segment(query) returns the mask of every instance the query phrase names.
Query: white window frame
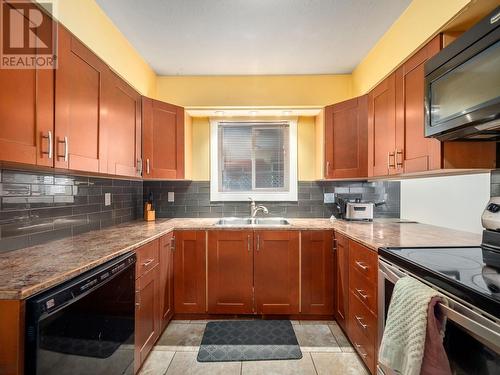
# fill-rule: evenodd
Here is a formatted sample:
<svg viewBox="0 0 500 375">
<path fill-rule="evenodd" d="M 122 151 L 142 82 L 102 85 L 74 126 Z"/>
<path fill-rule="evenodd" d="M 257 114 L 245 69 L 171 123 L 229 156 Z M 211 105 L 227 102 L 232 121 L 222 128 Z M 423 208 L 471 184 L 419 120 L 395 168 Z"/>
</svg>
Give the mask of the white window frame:
<svg viewBox="0 0 500 375">
<path fill-rule="evenodd" d="M 248 201 L 250 197 L 256 201 L 298 201 L 298 178 L 297 167 L 298 163 L 297 146 L 297 118 L 272 118 L 232 119 L 210 118 L 210 201 Z M 272 123 L 283 122 L 287 122 L 289 126 L 289 168 L 289 191 L 257 191 L 225 192 L 219 191 L 219 153 L 218 132 L 219 124 L 224 122 L 253 123 L 260 122 L 265 123 L 267 122 Z"/>
</svg>

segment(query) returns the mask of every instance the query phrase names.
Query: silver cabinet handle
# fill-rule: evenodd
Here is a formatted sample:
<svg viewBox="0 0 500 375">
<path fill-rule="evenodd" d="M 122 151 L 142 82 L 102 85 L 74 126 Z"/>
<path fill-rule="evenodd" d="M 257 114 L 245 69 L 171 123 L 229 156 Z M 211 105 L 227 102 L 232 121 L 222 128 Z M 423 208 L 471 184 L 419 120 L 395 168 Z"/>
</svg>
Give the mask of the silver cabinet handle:
<svg viewBox="0 0 500 375">
<path fill-rule="evenodd" d="M 395 161 L 394 159 L 394 163 L 391 164 L 391 158 L 395 158 L 395 152 L 388 152 L 388 166 L 389 170 L 391 168 L 395 168 Z"/>
<path fill-rule="evenodd" d="M 58 143 L 63 143 L 64 145 L 64 154 L 62 155 L 56 155 L 59 157 L 63 157 L 65 162 L 69 161 L 68 160 L 69 152 L 69 145 L 68 138 L 66 135 L 63 140 L 58 140 Z"/>
<path fill-rule="evenodd" d="M 146 267 L 151 264 L 154 260 L 152 257 L 150 260 L 149 258 L 146 262 L 142 263 L 142 266 Z"/>
<path fill-rule="evenodd" d="M 333 244 L 332 249 L 334 251 L 338 250 L 337 249 L 337 242 L 338 242 L 336 238 L 334 238 L 333 241 L 332 246 Z"/>
<path fill-rule="evenodd" d="M 148 157 L 146 160 L 146 173 L 149 174 L 150 174 L 150 160 Z"/>
<path fill-rule="evenodd" d="M 359 261 L 355 261 L 355 264 L 360 268 L 364 270 L 367 270 L 368 268 L 368 266 L 363 263 Z"/>
<path fill-rule="evenodd" d="M 171 250 L 174 251 L 175 251 L 176 244 L 176 240 L 175 237 L 172 237 L 171 240 Z"/>
<path fill-rule="evenodd" d="M 142 175 L 142 159 L 138 158 L 137 161 L 137 171 L 139 175 Z"/>
<path fill-rule="evenodd" d="M 42 132 L 42 138 L 48 140 L 48 149 L 46 152 L 42 150 L 42 154 L 47 154 L 49 159 L 52 159 L 53 155 L 53 142 L 52 131 L 49 130 L 47 134 L 47 136 L 44 136 Z"/>
<path fill-rule="evenodd" d="M 364 329 L 365 329 L 369 326 L 368 325 L 363 323 L 362 318 L 356 315 L 355 314 L 355 318 L 359 325 Z"/>
<path fill-rule="evenodd" d="M 355 288 L 355 289 L 359 296 L 365 300 L 369 297 L 368 296 L 364 290 L 359 289 Z"/>
<path fill-rule="evenodd" d="M 257 234 L 257 246 L 256 250 L 259 251 L 260 251 L 260 236 L 261 235 Z"/>
<path fill-rule="evenodd" d="M 251 249 L 250 248 L 250 235 L 248 235 L 247 238 L 247 250 L 249 253 Z"/>
<path fill-rule="evenodd" d="M 403 150 L 400 150 L 396 149 L 395 151 L 395 155 L 396 167 L 401 168 L 403 168 L 403 162 L 404 158 L 403 157 Z M 398 157 L 401 156 L 401 158 Z"/>
</svg>

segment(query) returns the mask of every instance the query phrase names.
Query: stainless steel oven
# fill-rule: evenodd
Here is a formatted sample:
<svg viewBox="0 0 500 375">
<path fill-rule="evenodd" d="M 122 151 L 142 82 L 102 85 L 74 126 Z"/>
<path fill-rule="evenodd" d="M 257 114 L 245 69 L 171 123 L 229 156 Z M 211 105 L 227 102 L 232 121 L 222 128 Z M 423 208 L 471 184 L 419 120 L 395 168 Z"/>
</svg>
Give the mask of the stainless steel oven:
<svg viewBox="0 0 500 375">
<path fill-rule="evenodd" d="M 448 296 L 450 301 L 450 306 L 438 305 L 442 312 L 447 318 L 446 333 L 443 343 L 454 375 L 468 375 L 472 374 L 481 375 L 500 374 L 500 322 L 490 314 L 480 310 L 457 298 L 446 291 L 438 287 L 385 259 L 380 258 L 378 276 L 378 308 L 379 344 L 381 342 L 389 305 L 395 284 L 401 278 L 407 276 L 413 277 Z M 377 370 L 379 374 L 388 375 L 394 373 L 379 363 Z"/>
</svg>

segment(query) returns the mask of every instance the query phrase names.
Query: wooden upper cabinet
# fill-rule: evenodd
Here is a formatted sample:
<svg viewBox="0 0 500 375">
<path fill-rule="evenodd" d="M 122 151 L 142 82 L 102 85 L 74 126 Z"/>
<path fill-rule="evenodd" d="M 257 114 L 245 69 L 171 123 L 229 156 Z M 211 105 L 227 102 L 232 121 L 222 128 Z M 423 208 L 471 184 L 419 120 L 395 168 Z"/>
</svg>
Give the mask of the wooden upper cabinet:
<svg viewBox="0 0 500 375">
<path fill-rule="evenodd" d="M 325 108 L 325 178 L 339 178 L 366 177 L 368 172 L 368 160 L 367 156 L 368 140 L 368 134 L 367 123 L 368 119 L 367 108 L 368 99 L 366 95 L 332 105 Z"/>
<path fill-rule="evenodd" d="M 299 259 L 299 231 L 263 231 L 254 231 L 255 248 L 254 259 L 254 279 L 256 312 L 259 314 L 297 314 L 299 311 L 299 278 L 300 274 Z"/>
<path fill-rule="evenodd" d="M 142 99 L 143 155 L 144 162 L 143 177 L 146 179 L 150 178 L 179 179 L 184 179 L 184 108 L 144 97 Z"/>
<path fill-rule="evenodd" d="M 254 267 L 253 256 L 254 252 L 253 247 L 253 231 L 249 230 L 240 230 L 236 231 L 228 230 L 208 231 L 208 234 L 208 311 L 210 313 L 235 314 L 251 314 L 253 311 L 253 271 Z"/>
<path fill-rule="evenodd" d="M 368 176 L 383 176 L 397 173 L 396 164 L 396 142 L 395 105 L 395 75 L 391 74 L 372 90 L 368 95 Z"/>
<path fill-rule="evenodd" d="M 0 160 L 5 161 L 53 167 L 53 153 L 49 154 L 51 139 L 53 144 L 54 118 L 53 114 L 54 96 L 54 69 L 0 69 Z M 41 24 L 52 25 L 48 19 Z M 43 17 L 50 18 L 44 12 Z M 36 32 L 44 28 L 36 28 Z M 0 5 L 4 5 L 1 0 Z"/>
<path fill-rule="evenodd" d="M 107 112 L 103 117 L 103 128 L 101 134 L 106 138 L 102 150 L 107 153 L 107 173 L 116 175 L 136 177 L 141 177 L 142 160 L 141 162 L 142 140 L 141 133 L 142 129 L 141 102 L 141 95 L 137 92 L 122 79 L 111 71 L 104 83 L 104 100 Z"/>
<path fill-rule="evenodd" d="M 105 77 L 110 74 L 109 67 L 67 30 L 59 24 L 58 41 L 58 67 L 56 71 L 55 138 L 55 167 L 82 171 L 107 173 L 107 153 L 102 131 L 102 117 L 106 110 L 102 90 Z"/>
<path fill-rule="evenodd" d="M 175 234 L 176 242 L 174 254 L 174 293 L 175 297 L 174 302 L 176 313 L 204 313 L 207 311 L 206 306 L 206 236 L 205 231 L 177 231 Z"/>
<path fill-rule="evenodd" d="M 334 295 L 334 251 L 332 245 L 333 231 L 329 230 L 323 231 L 301 231 L 301 313 L 306 314 L 333 315 Z"/>
<path fill-rule="evenodd" d="M 441 142 L 435 139 L 424 137 L 424 81 L 425 77 L 424 68 L 425 62 L 442 49 L 442 38 L 439 34 L 403 64 L 395 73 L 396 92 L 396 168 L 401 172 L 409 173 L 437 169 L 441 169 Z"/>
<path fill-rule="evenodd" d="M 173 316 L 174 312 L 174 293 L 173 264 L 174 260 L 173 256 L 174 252 L 174 237 L 172 232 L 160 238 L 160 252 L 159 256 L 160 260 L 159 262 L 160 270 L 160 283 L 159 287 L 160 291 L 161 328 L 162 332 L 166 327 Z"/>
<path fill-rule="evenodd" d="M 335 270 L 334 315 L 339 325 L 346 331 L 347 327 L 348 302 L 349 286 L 348 280 L 349 272 L 349 241 L 346 237 L 335 232 L 336 263 L 335 261 L 336 268 Z"/>
</svg>

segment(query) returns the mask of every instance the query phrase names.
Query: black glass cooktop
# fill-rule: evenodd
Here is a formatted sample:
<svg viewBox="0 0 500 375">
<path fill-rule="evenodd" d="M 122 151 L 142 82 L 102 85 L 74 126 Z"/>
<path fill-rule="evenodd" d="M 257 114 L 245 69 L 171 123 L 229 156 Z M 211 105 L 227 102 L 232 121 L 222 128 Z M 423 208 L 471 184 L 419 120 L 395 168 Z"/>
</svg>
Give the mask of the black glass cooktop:
<svg viewBox="0 0 500 375">
<path fill-rule="evenodd" d="M 427 248 L 383 248 L 379 250 L 380 256 L 453 295 L 487 312 L 500 319 L 500 252 L 480 247 L 429 247 Z"/>
</svg>

